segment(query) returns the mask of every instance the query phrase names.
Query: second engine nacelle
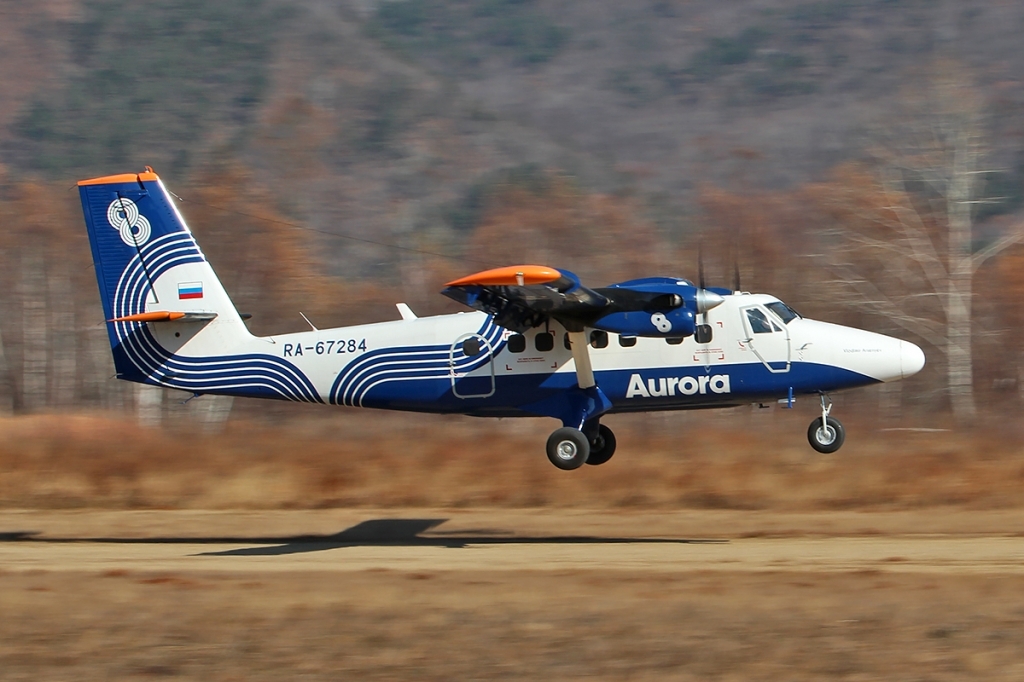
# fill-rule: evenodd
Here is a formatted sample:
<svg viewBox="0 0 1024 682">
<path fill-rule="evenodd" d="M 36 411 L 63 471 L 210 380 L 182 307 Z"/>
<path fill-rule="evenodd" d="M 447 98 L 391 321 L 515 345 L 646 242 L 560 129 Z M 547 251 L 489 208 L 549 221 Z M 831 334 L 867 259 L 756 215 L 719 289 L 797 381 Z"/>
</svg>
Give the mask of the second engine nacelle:
<svg viewBox="0 0 1024 682">
<path fill-rule="evenodd" d="M 687 337 L 694 334 L 696 326 L 695 313 L 684 306 L 673 310 L 654 312 L 638 311 L 613 313 L 602 317 L 590 324 L 594 328 L 627 336 L 666 338 L 673 337 Z"/>
</svg>

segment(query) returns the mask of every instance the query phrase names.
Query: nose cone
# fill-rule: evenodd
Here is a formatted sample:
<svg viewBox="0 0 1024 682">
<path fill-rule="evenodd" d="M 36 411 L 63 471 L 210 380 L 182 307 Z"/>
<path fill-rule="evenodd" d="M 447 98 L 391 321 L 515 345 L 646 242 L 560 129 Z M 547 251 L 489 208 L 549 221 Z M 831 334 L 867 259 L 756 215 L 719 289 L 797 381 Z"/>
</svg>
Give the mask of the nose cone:
<svg viewBox="0 0 1024 682">
<path fill-rule="evenodd" d="M 919 372 L 925 366 L 925 356 L 923 352 L 917 345 L 904 341 L 900 341 L 901 370 L 902 378 L 907 378 Z"/>
</svg>

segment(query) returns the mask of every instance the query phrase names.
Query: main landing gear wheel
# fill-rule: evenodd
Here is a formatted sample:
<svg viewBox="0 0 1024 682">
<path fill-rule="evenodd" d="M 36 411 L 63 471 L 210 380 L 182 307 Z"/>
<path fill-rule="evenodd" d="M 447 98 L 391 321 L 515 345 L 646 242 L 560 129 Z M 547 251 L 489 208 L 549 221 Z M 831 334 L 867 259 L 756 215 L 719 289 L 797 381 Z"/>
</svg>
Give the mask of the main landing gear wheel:
<svg viewBox="0 0 1024 682">
<path fill-rule="evenodd" d="M 552 464 L 563 470 L 572 470 L 578 468 L 588 461 L 591 451 L 591 447 L 587 438 L 580 430 L 569 427 L 562 427 L 552 433 L 547 442 L 547 455 Z"/>
<path fill-rule="evenodd" d="M 616 439 L 614 434 L 610 428 L 602 424 L 598 428 L 598 433 L 596 437 L 590 444 L 590 451 L 589 456 L 585 462 L 589 465 L 598 465 L 603 464 L 610 460 L 614 453 L 616 448 Z"/>
<path fill-rule="evenodd" d="M 845 429 L 837 419 L 828 416 L 823 423 L 823 418 L 819 417 L 810 424 L 808 431 L 808 439 L 811 446 L 818 452 L 827 454 L 837 452 L 843 444 L 845 439 Z"/>
</svg>

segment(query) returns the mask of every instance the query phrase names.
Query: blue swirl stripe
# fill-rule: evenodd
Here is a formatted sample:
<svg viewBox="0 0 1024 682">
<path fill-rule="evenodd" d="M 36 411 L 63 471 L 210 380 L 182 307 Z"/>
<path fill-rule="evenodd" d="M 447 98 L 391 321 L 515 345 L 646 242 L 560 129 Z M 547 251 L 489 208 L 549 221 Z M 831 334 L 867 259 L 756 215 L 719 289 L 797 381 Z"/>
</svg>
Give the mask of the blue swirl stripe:
<svg viewBox="0 0 1024 682">
<path fill-rule="evenodd" d="M 242 395 L 256 391 L 287 400 L 323 403 L 313 383 L 297 367 L 275 356 L 264 354 L 249 354 L 201 357 L 192 357 L 174 354 L 161 346 L 144 323 L 130 322 L 113 323 L 120 349 L 142 375 L 151 383 L 199 393 L 215 391 Z M 150 278 L 155 280 L 170 269 L 183 263 L 206 262 L 191 235 L 185 232 L 175 232 L 154 240 L 141 248 L 142 259 L 137 255 L 129 262 L 118 283 L 114 299 L 115 318 L 144 312 L 146 301 L 151 291 Z M 143 257 L 149 272 L 143 267 Z"/>
<path fill-rule="evenodd" d="M 258 354 L 204 357 L 168 356 L 151 335 L 147 328 L 133 338 L 139 344 L 133 348 L 135 355 L 129 354 L 140 369 L 159 384 L 196 392 L 229 391 L 243 394 L 242 388 L 257 386 L 265 389 L 284 399 L 305 402 L 322 402 L 309 380 L 293 366 L 273 356 Z M 139 348 L 146 350 L 146 357 L 140 357 Z"/>
<path fill-rule="evenodd" d="M 489 316 L 476 334 L 484 338 L 491 348 L 491 352 L 472 357 L 466 355 L 458 346 L 453 353 L 451 346 L 445 345 L 418 346 L 383 348 L 365 354 L 351 364 L 337 377 L 330 391 L 330 403 L 352 406 L 362 406 L 365 398 L 373 388 L 385 383 L 421 380 L 450 380 L 453 375 L 466 374 L 486 365 L 501 349 L 503 328 L 495 324 Z"/>
</svg>

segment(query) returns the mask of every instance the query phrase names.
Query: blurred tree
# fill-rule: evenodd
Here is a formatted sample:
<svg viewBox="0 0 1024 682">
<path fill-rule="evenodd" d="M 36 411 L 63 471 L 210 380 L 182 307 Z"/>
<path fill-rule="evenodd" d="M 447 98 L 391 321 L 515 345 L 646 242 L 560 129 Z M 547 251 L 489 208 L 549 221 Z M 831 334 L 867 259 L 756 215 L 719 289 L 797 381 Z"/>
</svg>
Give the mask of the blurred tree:
<svg viewBox="0 0 1024 682">
<path fill-rule="evenodd" d="M 808 268 L 811 264 L 806 257 L 807 226 L 810 222 L 806 203 L 798 191 L 775 192 L 759 191 L 733 192 L 706 185 L 700 188 L 698 196 L 707 224 L 699 236 L 704 256 L 708 285 L 734 287 L 738 276 L 742 290 L 768 292 L 788 300 L 800 309 L 805 309 L 805 301 L 813 303 L 814 296 L 807 295 L 807 284 L 815 280 Z"/>
<path fill-rule="evenodd" d="M 240 134 L 252 123 L 267 88 L 269 66 L 277 33 L 290 13 L 287 3 L 271 3 L 264 0 L 222 0 L 216 3 L 175 0 L 145 6 L 123 0 L 89 0 L 79 3 L 73 20 L 60 26 L 58 33 L 72 61 L 64 68 L 53 69 L 24 105 L 11 130 L 17 143 L 10 148 L 9 162 L 15 167 L 66 177 L 69 172 L 94 173 L 113 166 L 144 163 L 173 167 L 180 174 L 211 140 Z"/>
<path fill-rule="evenodd" d="M 990 332 L 991 338 L 986 340 L 987 354 L 993 361 L 987 375 L 994 389 L 1005 397 L 1010 390 L 1015 390 L 1019 401 L 1024 399 L 1024 323 L 1024 246 L 1018 244 L 1007 249 L 1000 257 L 989 262 L 983 270 L 986 279 L 978 284 L 983 286 L 978 292 L 984 310 L 993 322 L 985 328 Z"/>
<path fill-rule="evenodd" d="M 299 224 L 278 212 L 270 195 L 253 182 L 246 169 L 235 164 L 224 163 L 205 169 L 193 181 L 180 189 L 183 215 L 240 312 L 253 313 L 253 326 L 265 333 L 280 333 L 286 325 L 305 327 L 298 314 L 298 310 L 315 310 L 326 303 L 333 291 L 333 282 L 322 274 L 322 264 L 312 250 L 312 241 Z"/>
<path fill-rule="evenodd" d="M 508 182 L 492 187 L 482 202 L 479 225 L 472 234 L 468 255 L 479 261 L 499 263 L 536 263 L 568 268 L 593 285 L 655 274 L 680 274 L 680 266 L 669 245 L 662 240 L 653 225 L 638 217 L 640 210 L 627 199 L 609 195 L 583 193 L 569 177 L 547 171 L 539 172 L 529 183 Z"/>
<path fill-rule="evenodd" d="M 823 255 L 847 295 L 846 303 L 881 316 L 932 344 L 946 356 L 947 388 L 955 416 L 964 420 L 976 415 L 972 360 L 972 289 L 974 276 L 981 264 L 1024 236 L 1024 226 L 1017 226 L 982 248 L 975 248 L 974 207 L 993 199 L 981 196 L 990 155 L 982 96 L 973 88 L 969 74 L 955 64 L 939 64 L 922 91 L 907 97 L 905 114 L 880 132 L 869 163 L 843 166 L 830 181 L 814 187 L 808 195 L 832 218 L 832 227 L 823 234 Z"/>
</svg>

